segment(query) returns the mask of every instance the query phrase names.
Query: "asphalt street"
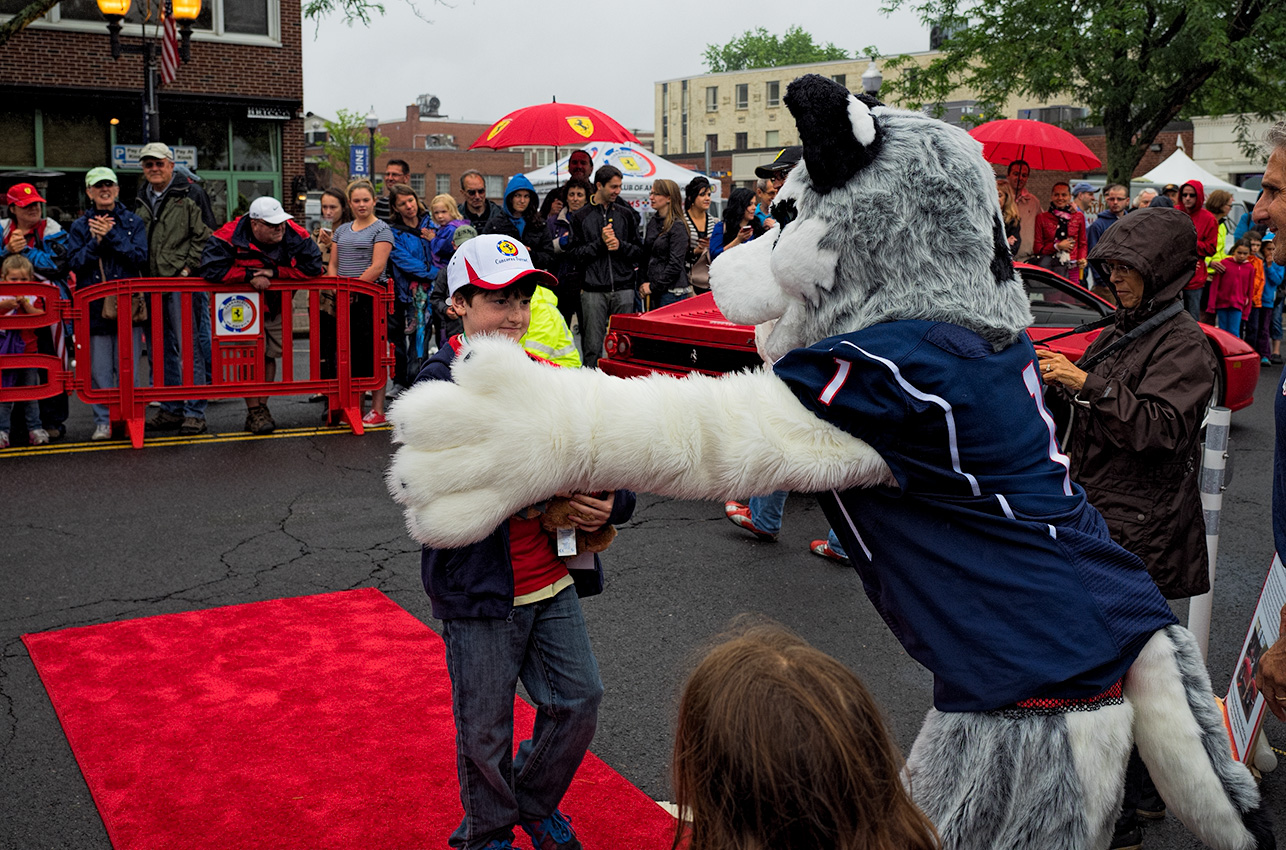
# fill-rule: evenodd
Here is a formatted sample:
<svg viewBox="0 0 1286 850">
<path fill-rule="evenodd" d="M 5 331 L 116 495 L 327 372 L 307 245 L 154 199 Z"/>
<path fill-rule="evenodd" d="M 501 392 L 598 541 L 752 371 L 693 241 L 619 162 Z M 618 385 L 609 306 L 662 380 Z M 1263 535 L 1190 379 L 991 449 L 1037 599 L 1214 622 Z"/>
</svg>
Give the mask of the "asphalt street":
<svg viewBox="0 0 1286 850">
<path fill-rule="evenodd" d="M 387 430 L 357 437 L 342 431 L 317 432 L 320 408 L 299 398 L 272 403 L 281 431 L 271 439 L 239 439 L 244 406 L 238 401 L 211 405 L 212 436 L 152 441 L 142 450 L 85 444 L 40 451 L 0 453 L 0 478 L 5 488 L 0 578 L 0 848 L 94 850 L 111 845 L 46 694 L 21 641 L 21 634 L 202 608 L 374 586 L 436 630 L 420 583 L 418 553 L 382 483 L 390 448 Z M 635 519 L 625 527 L 605 558 L 609 587 L 584 605 L 606 690 L 594 752 L 657 800 L 671 798 L 668 768 L 678 690 L 700 654 L 740 614 L 773 617 L 856 670 L 881 704 L 904 751 L 908 750 L 931 699 L 931 676 L 906 656 L 865 599 L 854 571 L 809 554 L 808 541 L 825 535 L 826 522 L 812 497 L 791 496 L 780 542 L 759 543 L 726 521 L 720 503 L 679 501 L 642 494 Z M 1280 366 L 1263 370 L 1254 406 L 1233 415 L 1232 444 L 1236 474 L 1226 494 L 1209 663 L 1216 691 L 1225 690 L 1272 553 L 1270 511 L 1273 394 L 1279 390 Z M 1171 817 L 1147 830 L 1147 848 L 1183 850 L 1202 846 Z M 1263 782 L 1266 804 L 1286 822 L 1286 758 L 1282 768 Z M 84 440 L 89 431 L 85 411 L 78 406 L 70 438 Z M 1270 718 L 1268 736 L 1277 747 L 1286 749 L 1286 728 Z"/>
</svg>

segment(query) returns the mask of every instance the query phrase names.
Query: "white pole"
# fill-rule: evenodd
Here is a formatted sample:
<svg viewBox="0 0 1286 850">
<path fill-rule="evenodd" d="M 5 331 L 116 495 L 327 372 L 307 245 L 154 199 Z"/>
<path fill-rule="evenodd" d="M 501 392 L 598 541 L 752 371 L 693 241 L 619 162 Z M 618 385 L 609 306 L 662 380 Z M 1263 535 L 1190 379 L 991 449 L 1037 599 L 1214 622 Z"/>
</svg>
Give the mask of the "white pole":
<svg viewBox="0 0 1286 850">
<path fill-rule="evenodd" d="M 1203 658 L 1207 658 L 1218 548 L 1220 515 L 1225 484 L 1225 473 L 1228 457 L 1230 409 L 1216 406 L 1210 409 L 1206 425 L 1206 435 L 1200 479 L 1200 489 L 1207 543 L 1210 592 L 1191 598 L 1189 609 L 1189 629 L 1197 639 Z"/>
</svg>

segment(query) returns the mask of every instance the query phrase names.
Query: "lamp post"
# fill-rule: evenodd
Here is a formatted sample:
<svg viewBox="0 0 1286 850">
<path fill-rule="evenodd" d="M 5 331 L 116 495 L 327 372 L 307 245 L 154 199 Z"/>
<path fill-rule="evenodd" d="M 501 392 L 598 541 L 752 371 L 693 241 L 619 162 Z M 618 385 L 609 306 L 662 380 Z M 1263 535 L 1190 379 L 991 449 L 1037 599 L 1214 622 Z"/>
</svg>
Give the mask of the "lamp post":
<svg viewBox="0 0 1286 850">
<path fill-rule="evenodd" d="M 122 44 L 120 37 L 122 28 L 121 21 L 130 11 L 132 0 L 97 0 L 98 7 L 106 19 L 110 40 L 112 59 L 117 60 L 124 54 L 143 56 L 144 85 L 143 90 L 143 123 L 144 143 L 160 140 L 160 120 L 157 99 L 157 60 L 159 50 L 156 37 L 149 39 L 144 25 L 141 45 Z M 201 0 L 172 0 L 172 14 L 178 23 L 181 34 L 179 57 L 184 64 L 190 62 L 190 45 L 192 22 L 199 16 L 201 9 Z"/>
<path fill-rule="evenodd" d="M 864 92 L 869 96 L 873 98 L 877 98 L 883 79 L 875 61 L 876 57 L 871 56 L 869 64 L 861 79 Z"/>
<path fill-rule="evenodd" d="M 375 179 L 374 163 L 375 159 L 375 133 L 379 124 L 378 116 L 374 112 L 373 104 L 371 110 L 365 118 L 365 123 L 368 130 L 369 139 L 368 168 L 368 174 L 373 182 Z"/>
</svg>

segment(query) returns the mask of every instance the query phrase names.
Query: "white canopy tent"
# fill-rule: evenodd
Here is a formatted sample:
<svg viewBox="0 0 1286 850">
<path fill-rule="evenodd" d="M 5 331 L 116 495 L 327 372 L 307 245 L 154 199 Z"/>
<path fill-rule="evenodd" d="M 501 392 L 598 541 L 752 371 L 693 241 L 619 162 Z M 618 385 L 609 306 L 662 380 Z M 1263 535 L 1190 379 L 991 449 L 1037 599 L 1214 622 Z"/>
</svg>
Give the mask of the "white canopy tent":
<svg viewBox="0 0 1286 850">
<path fill-rule="evenodd" d="M 632 144 L 612 142 L 594 142 L 581 148 L 592 157 L 594 169 L 610 164 L 622 171 L 622 191 L 620 197 L 634 208 L 646 219 L 650 211 L 649 194 L 655 179 L 670 179 L 678 184 L 681 191 L 693 177 L 700 173 L 675 164 L 654 153 Z M 542 199 L 547 192 L 568 181 L 567 165 L 572 150 L 568 154 L 554 163 L 525 174 Z M 713 204 L 719 204 L 721 191 L 720 181 L 714 178 L 711 182 Z"/>
<path fill-rule="evenodd" d="M 1158 189 L 1169 183 L 1180 185 L 1189 180 L 1196 180 L 1202 184 L 1206 195 L 1213 189 L 1223 189 L 1232 192 L 1234 199 L 1244 202 L 1248 206 L 1253 205 L 1258 196 L 1258 191 L 1243 189 L 1218 178 L 1201 167 L 1181 149 L 1171 154 L 1168 158 L 1144 175 L 1131 181 L 1131 185 L 1135 190 L 1141 184 L 1153 184 Z"/>
</svg>

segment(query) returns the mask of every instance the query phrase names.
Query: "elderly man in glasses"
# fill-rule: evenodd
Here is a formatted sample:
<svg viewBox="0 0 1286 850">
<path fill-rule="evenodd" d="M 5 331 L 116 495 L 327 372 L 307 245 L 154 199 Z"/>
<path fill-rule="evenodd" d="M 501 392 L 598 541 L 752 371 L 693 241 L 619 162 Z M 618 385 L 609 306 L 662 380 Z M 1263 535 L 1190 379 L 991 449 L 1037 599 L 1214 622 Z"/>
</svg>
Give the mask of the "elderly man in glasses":
<svg viewBox="0 0 1286 850">
<path fill-rule="evenodd" d="M 154 277 L 187 277 L 196 271 L 206 242 L 215 226 L 208 197 L 197 185 L 175 171 L 174 154 L 168 146 L 158 141 L 144 146 L 139 155 L 145 181 L 139 187 L 135 212 L 147 227 L 149 248 L 148 275 Z M 155 352 L 162 352 L 164 383 L 168 386 L 182 385 L 181 344 L 181 300 L 177 291 L 164 294 L 163 346 L 151 339 L 151 324 L 145 326 L 154 385 L 158 384 Z M 146 422 L 148 428 L 159 430 L 178 430 L 180 434 L 193 435 L 206 432 L 206 399 L 164 402 Z M 210 380 L 210 323 L 208 294 L 194 293 L 191 300 L 194 338 L 186 354 L 194 361 L 193 379 L 196 384 L 208 384 Z"/>
<path fill-rule="evenodd" d="M 465 199 L 460 208 L 461 215 L 471 223 L 478 232 L 482 234 L 491 216 L 504 214 L 501 207 L 486 198 L 485 180 L 482 174 L 476 170 L 468 170 L 460 177 L 460 185 Z"/>
</svg>

